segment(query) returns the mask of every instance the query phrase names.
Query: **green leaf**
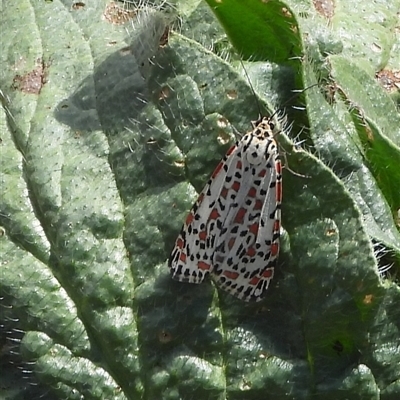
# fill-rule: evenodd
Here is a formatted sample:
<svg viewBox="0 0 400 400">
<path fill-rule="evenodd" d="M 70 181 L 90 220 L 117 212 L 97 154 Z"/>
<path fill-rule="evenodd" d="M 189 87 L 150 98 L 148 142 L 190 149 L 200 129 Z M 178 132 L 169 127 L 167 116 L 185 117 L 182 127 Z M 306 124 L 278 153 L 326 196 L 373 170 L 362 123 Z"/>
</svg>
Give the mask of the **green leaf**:
<svg viewBox="0 0 400 400">
<path fill-rule="evenodd" d="M 333 104 L 329 104 L 323 94 L 316 87 L 306 91 L 308 114 L 310 122 L 310 135 L 321 159 L 341 178 L 362 212 L 365 226 L 370 236 L 394 250 L 399 254 L 400 246 L 400 237 L 389 202 L 391 198 L 385 192 L 380 181 L 376 179 L 374 171 L 367 159 L 359 134 L 359 124 L 355 124 L 352 113 L 342 99 L 335 95 Z M 305 81 L 308 85 L 315 83 L 315 78 L 308 66 L 305 70 Z M 386 167 L 390 164 L 392 169 L 397 164 L 392 162 L 393 158 L 387 157 Z M 360 75 L 360 70 L 355 74 L 348 74 L 355 79 Z M 385 113 L 386 108 L 382 108 L 381 115 Z M 358 97 L 369 96 L 365 93 Z"/>
<path fill-rule="evenodd" d="M 209 280 L 201 285 L 184 284 L 171 280 L 167 265 L 169 253 L 190 206 L 236 135 L 249 129 L 261 110 L 270 116 L 289 95 L 299 77 L 307 83 L 314 79 L 306 57 L 293 68 L 265 62 L 249 68 L 257 99 L 240 67 L 219 56 L 231 50 L 211 11 L 198 2 L 177 2 L 176 9 L 182 28 L 174 30 L 173 14 L 155 6 L 133 12 L 112 2 L 81 3 L 39 2 L 25 0 L 3 8 L 1 57 L 5 68 L 0 83 L 2 89 L 0 178 L 1 272 L 0 288 L 2 337 L 7 345 L 5 362 L 10 396 L 32 397 L 32 387 L 23 384 L 27 375 L 36 386 L 40 397 L 115 399 L 309 399 L 391 399 L 399 396 L 399 316 L 400 292 L 397 281 L 382 278 L 371 236 L 397 252 L 398 236 L 383 188 L 366 161 L 354 117 L 343 100 L 331 107 L 316 87 L 305 92 L 306 111 L 287 114 L 294 127 L 277 135 L 284 163 L 282 217 L 284 230 L 278 269 L 266 299 L 256 304 L 243 303 L 218 290 Z M 301 28 L 305 18 L 283 2 L 247 3 L 250 12 L 239 8 L 246 2 L 232 2 L 232 8 L 223 8 L 224 21 L 233 21 L 238 33 L 229 33 L 245 46 L 255 25 L 260 31 L 259 42 L 248 48 L 248 55 L 259 47 L 261 59 L 286 62 L 307 42 Z M 387 102 L 375 109 L 352 95 L 358 81 L 350 78 L 345 97 L 365 112 L 366 120 L 386 140 L 381 148 L 388 150 L 389 136 L 382 121 Z M 309 121 L 309 152 L 291 141 L 303 127 L 302 121 Z M 349 184 L 344 177 L 358 173 L 359 186 Z M 315 30 L 326 22 L 315 18 Z M 336 64 L 338 81 L 343 67 Z M 314 51 L 308 43 L 301 51 Z"/>
<path fill-rule="evenodd" d="M 400 162 L 400 117 L 393 102 L 383 89 L 360 68 L 356 64 L 341 57 L 331 57 L 330 61 L 332 65 L 332 75 L 345 95 L 351 106 L 356 108 L 361 117 L 368 126 L 359 130 L 360 139 L 363 144 L 363 154 L 387 200 L 394 211 L 400 209 L 400 193 L 396 188 L 400 187 L 400 172 L 397 166 Z"/>
<path fill-rule="evenodd" d="M 223 26 L 230 40 L 241 55 L 246 59 L 250 58 L 253 60 L 269 60 L 276 63 L 289 63 L 291 58 L 300 54 L 301 50 L 301 43 L 297 34 L 298 29 L 297 22 L 290 10 L 286 2 L 276 1 L 261 2 L 257 0 L 247 0 L 246 2 L 238 0 L 230 0 L 224 1 L 206 0 L 216 15 Z M 282 38 L 277 42 L 276 38 Z"/>
</svg>

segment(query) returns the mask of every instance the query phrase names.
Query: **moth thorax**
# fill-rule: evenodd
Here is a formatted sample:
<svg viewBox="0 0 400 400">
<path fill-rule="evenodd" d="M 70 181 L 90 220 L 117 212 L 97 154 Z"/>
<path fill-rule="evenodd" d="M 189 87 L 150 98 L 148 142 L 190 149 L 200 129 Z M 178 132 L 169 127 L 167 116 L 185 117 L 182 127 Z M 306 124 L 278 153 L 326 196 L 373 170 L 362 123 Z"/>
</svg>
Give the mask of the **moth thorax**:
<svg viewBox="0 0 400 400">
<path fill-rule="evenodd" d="M 252 142 L 249 146 L 247 152 L 246 150 L 246 155 L 248 162 L 252 165 L 258 165 L 263 162 L 265 161 L 265 157 L 267 141 L 263 140 L 259 140 L 257 139 L 252 141 Z"/>
</svg>

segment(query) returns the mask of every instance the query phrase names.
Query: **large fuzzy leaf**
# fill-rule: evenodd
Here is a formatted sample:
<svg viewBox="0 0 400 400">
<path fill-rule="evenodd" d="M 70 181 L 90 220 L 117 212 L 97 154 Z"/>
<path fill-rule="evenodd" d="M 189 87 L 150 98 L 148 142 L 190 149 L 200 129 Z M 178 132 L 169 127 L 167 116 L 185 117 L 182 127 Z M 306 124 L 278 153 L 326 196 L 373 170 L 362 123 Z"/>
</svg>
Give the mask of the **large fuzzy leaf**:
<svg viewBox="0 0 400 400">
<path fill-rule="evenodd" d="M 384 262 L 393 261 L 393 276 L 399 268 L 400 241 L 395 219 L 399 196 L 389 183 L 398 184 L 397 166 L 399 131 L 395 129 L 399 117 L 390 97 L 372 81 L 376 67 L 395 60 L 384 34 L 385 58 L 362 54 L 359 31 L 365 25 L 347 23 L 343 12 L 329 16 L 335 28 L 326 36 L 326 20 L 308 5 L 277 2 L 221 2 L 228 7 L 210 8 L 203 2 L 176 2 L 174 12 L 164 6 L 128 10 L 128 4 L 101 1 L 86 3 L 22 1 L 3 4 L 2 45 L 1 175 L 0 218 L 1 227 L 1 314 L 5 347 L 3 363 L 9 373 L 2 378 L 11 398 L 33 395 L 61 398 L 132 399 L 378 399 L 394 399 L 400 395 L 399 368 L 400 291 L 397 283 L 378 273 Z M 171 281 L 166 260 L 189 207 L 239 130 L 245 132 L 261 110 L 270 114 L 291 96 L 291 91 L 318 81 L 321 88 L 329 78 L 338 88 L 330 102 L 317 86 L 285 104 L 292 130 L 277 137 L 285 156 L 282 249 L 277 274 L 265 300 L 257 304 L 242 303 L 221 292 L 209 282 L 197 286 Z M 246 63 L 256 95 L 243 74 L 243 66 L 225 59 L 234 52 L 211 9 L 217 13 L 234 43 L 243 54 L 255 19 L 258 39 L 249 50 L 266 63 Z M 395 9 L 388 9 L 384 23 L 373 21 L 384 32 L 394 32 Z M 366 21 L 382 9 L 374 2 L 360 12 Z M 379 242 L 382 255 L 391 250 L 392 258 L 379 259 L 372 249 Z M 305 151 L 291 141 L 299 134 L 306 139 Z M 298 112 L 291 110 L 292 101 L 307 106 Z M 266 37 L 268 52 L 256 52 Z M 324 70 L 316 80 L 314 70 L 323 66 Z M 25 385 L 27 375 L 36 386 Z M 361 62 L 353 66 L 354 53 Z M 265 19 L 274 23 L 265 28 Z M 236 34 L 239 26 L 246 34 Z"/>
</svg>

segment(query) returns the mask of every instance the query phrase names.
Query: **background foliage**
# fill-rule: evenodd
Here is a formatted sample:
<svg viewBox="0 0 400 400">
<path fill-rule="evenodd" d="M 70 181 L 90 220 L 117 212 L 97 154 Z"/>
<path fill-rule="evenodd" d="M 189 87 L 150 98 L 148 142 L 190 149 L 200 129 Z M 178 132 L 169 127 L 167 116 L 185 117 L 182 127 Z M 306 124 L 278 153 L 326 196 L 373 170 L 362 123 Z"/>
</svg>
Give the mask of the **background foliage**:
<svg viewBox="0 0 400 400">
<path fill-rule="evenodd" d="M 3 2 L 1 26 L 2 35 L 0 195 L 1 263 L 2 391 L 7 398 L 130 399 L 397 399 L 400 394 L 400 293 L 398 282 L 400 247 L 399 223 L 400 197 L 400 126 L 398 85 L 400 72 L 399 1 L 348 2 L 256 1 L 176 1 L 169 4 L 98 1 L 88 2 L 21 0 Z M 277 138 L 285 155 L 282 250 L 277 275 L 265 300 L 256 304 L 245 304 L 218 291 L 210 282 L 196 286 L 171 281 L 166 261 L 186 213 L 238 131 L 245 132 L 261 111 L 268 114 L 284 106 L 292 129 Z M 310 87 L 294 99 L 293 91 Z M 246 76 L 238 54 L 245 59 Z"/>
</svg>

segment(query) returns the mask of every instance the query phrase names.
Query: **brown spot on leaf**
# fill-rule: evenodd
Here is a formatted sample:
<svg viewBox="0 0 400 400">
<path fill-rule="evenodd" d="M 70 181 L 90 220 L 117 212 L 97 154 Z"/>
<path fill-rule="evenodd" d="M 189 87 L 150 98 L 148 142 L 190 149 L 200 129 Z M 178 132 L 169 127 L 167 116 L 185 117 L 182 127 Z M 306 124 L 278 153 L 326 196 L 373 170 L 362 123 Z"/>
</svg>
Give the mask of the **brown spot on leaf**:
<svg viewBox="0 0 400 400">
<path fill-rule="evenodd" d="M 371 294 L 367 295 L 365 295 L 363 301 L 364 304 L 368 305 L 372 303 L 373 299 L 373 295 Z"/>
<path fill-rule="evenodd" d="M 227 95 L 228 99 L 233 100 L 237 98 L 238 96 L 238 94 L 236 90 L 229 90 L 227 93 Z"/>
<path fill-rule="evenodd" d="M 217 140 L 219 144 L 220 145 L 225 145 L 229 143 L 231 139 L 230 135 L 223 129 L 221 129 L 218 131 L 218 135 Z"/>
<path fill-rule="evenodd" d="M 167 99 L 170 95 L 170 88 L 168 86 L 164 86 L 160 91 L 158 97 L 158 99 L 159 101 Z"/>
<path fill-rule="evenodd" d="M 169 36 L 169 27 L 167 26 L 164 31 L 163 35 L 161 37 L 159 42 L 159 46 L 162 48 L 166 46 L 168 44 Z"/>
<path fill-rule="evenodd" d="M 75 2 L 77 3 L 73 3 L 72 8 L 72 9 L 77 10 L 81 9 L 85 7 L 85 3 L 81 2 Z"/>
<path fill-rule="evenodd" d="M 229 124 L 229 122 L 226 118 L 221 116 L 221 117 L 218 118 L 217 123 L 218 127 L 222 128 L 226 128 Z"/>
<path fill-rule="evenodd" d="M 47 71 L 48 65 L 41 59 L 37 59 L 36 63 L 36 67 L 31 71 L 23 75 L 16 75 L 13 80 L 13 89 L 26 93 L 34 94 L 38 95 L 46 82 L 47 76 Z"/>
<path fill-rule="evenodd" d="M 119 51 L 119 52 L 121 55 L 122 56 L 126 56 L 131 55 L 133 54 L 132 49 L 130 46 L 126 46 L 128 47 L 121 48 Z"/>
<path fill-rule="evenodd" d="M 328 19 L 332 19 L 334 12 L 335 5 L 334 1 L 330 0 L 313 0 L 314 6 L 317 12 L 323 16 Z"/>
<path fill-rule="evenodd" d="M 332 229 L 328 229 L 326 232 L 326 236 L 328 236 L 328 237 L 336 235 L 337 233 L 336 229 L 330 228 Z"/>
<path fill-rule="evenodd" d="M 293 18 L 293 16 L 291 12 L 290 12 L 288 8 L 284 7 L 282 7 L 282 13 L 285 17 L 289 18 Z"/>
<path fill-rule="evenodd" d="M 112 24 L 117 25 L 122 25 L 136 17 L 138 11 L 128 9 L 112 1 L 106 7 L 103 14 L 104 19 Z"/>
<path fill-rule="evenodd" d="M 335 82 L 331 82 L 324 86 L 323 85 L 324 95 L 329 104 L 334 104 L 335 102 L 335 97 L 337 93 L 339 90 L 339 88 Z"/>
<path fill-rule="evenodd" d="M 384 69 L 375 74 L 378 81 L 388 92 L 392 92 L 400 89 L 400 70 L 394 70 Z"/>
</svg>

